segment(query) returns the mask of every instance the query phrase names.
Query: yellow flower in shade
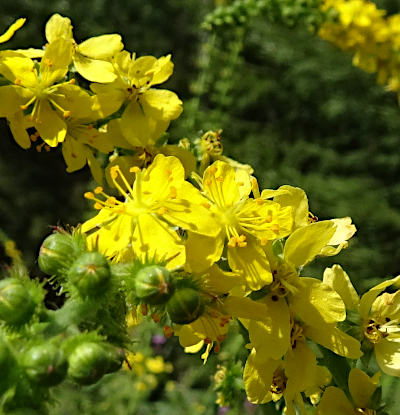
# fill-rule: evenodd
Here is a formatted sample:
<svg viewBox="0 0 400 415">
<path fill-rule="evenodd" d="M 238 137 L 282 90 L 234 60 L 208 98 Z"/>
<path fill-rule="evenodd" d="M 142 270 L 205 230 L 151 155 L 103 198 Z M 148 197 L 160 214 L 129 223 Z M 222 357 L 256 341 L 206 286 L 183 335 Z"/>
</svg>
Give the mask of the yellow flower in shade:
<svg viewBox="0 0 400 415">
<path fill-rule="evenodd" d="M 67 166 L 67 172 L 74 172 L 84 167 L 87 163 L 95 180 L 100 184 L 102 183 L 103 174 L 103 170 L 100 165 L 94 154 L 95 149 L 106 154 L 111 152 L 114 147 L 105 131 L 96 129 L 93 124 L 100 118 L 98 112 L 93 110 L 94 97 L 89 95 L 86 91 L 81 90 L 79 95 L 66 96 L 67 102 L 64 104 L 70 108 L 71 114 L 65 121 L 67 129 L 66 136 L 62 145 L 62 153 Z"/>
<path fill-rule="evenodd" d="M 75 115 L 75 110 L 80 112 L 80 107 L 72 108 L 68 107 L 70 100 L 78 100 L 83 93 L 81 88 L 73 84 L 74 80 L 58 83 L 63 80 L 68 71 L 68 67 L 71 61 L 72 43 L 63 39 L 59 39 L 47 47 L 39 66 L 30 58 L 19 56 L 7 56 L 1 61 L 0 73 L 13 84 L 0 87 L 0 115 L 8 118 L 12 124 L 24 120 L 23 111 L 29 115 L 25 118 L 29 126 L 35 127 L 41 137 L 49 146 L 54 147 L 65 140 L 67 130 L 65 118 Z M 18 127 L 11 125 L 11 129 L 18 143 L 25 148 L 30 147 L 30 141 L 24 125 Z"/>
<path fill-rule="evenodd" d="M 91 89 L 97 94 L 99 109 L 106 108 L 108 112 L 112 108 L 116 111 L 125 103 L 126 105 L 119 122 L 119 126 L 125 139 L 133 146 L 145 147 L 154 144 L 161 134 L 166 131 L 171 120 L 175 119 L 182 113 L 182 103 L 175 93 L 169 90 L 152 88 L 152 86 L 163 83 L 172 75 L 173 67 L 170 55 L 157 59 L 151 56 L 144 56 L 137 59 L 134 54 L 131 58 L 130 52 L 122 51 L 112 61 L 117 77 L 115 81 L 109 84 L 92 84 Z"/>
<path fill-rule="evenodd" d="M 400 376 L 400 289 L 392 294 L 386 292 L 382 293 L 385 289 L 392 285 L 396 286 L 400 286 L 400 276 L 383 282 L 374 287 L 364 294 L 360 300 L 346 273 L 342 270 L 340 266 L 337 265 L 325 271 L 324 280 L 335 288 L 345 302 L 348 309 L 358 310 L 361 320 L 362 327 L 365 340 L 373 346 L 377 362 L 382 371 L 391 376 Z"/>
<path fill-rule="evenodd" d="M 253 348 L 247 360 L 243 375 L 246 393 L 250 402 L 260 404 L 266 403 L 272 401 L 277 402 L 283 397 L 286 405 L 285 414 L 290 415 L 296 415 L 295 404 L 299 409 L 301 414 L 306 415 L 307 413 L 301 393 L 319 388 L 322 376 L 321 372 L 326 370 L 318 366 L 314 352 L 309 349 L 303 341 L 298 340 L 295 347 L 285 356 L 284 360 L 267 359 Z"/>
<path fill-rule="evenodd" d="M 45 32 L 47 41 L 51 43 L 61 38 L 72 42 L 73 46 L 73 53 L 72 58 L 77 72 L 89 81 L 106 83 L 114 81 L 117 77 L 114 71 L 113 65 L 108 61 L 124 48 L 121 40 L 121 36 L 117 34 L 108 34 L 90 38 L 79 44 L 74 41 L 72 31 L 73 27 L 69 18 L 63 17 L 58 14 L 53 14 L 46 24 Z"/>
<path fill-rule="evenodd" d="M 327 388 L 323 395 L 316 412 L 316 415 L 375 415 L 376 411 L 371 409 L 371 398 L 379 384 L 380 372 L 376 373 L 371 377 L 358 368 L 353 368 L 349 374 L 348 385 L 351 397 L 351 402 L 341 389 L 332 386 Z"/>
<path fill-rule="evenodd" d="M 202 184 L 203 194 L 208 198 L 210 210 L 214 213 L 216 219 L 215 226 L 218 233 L 217 237 L 212 239 L 203 237 L 189 233 L 187 244 L 188 258 L 188 266 L 193 270 L 201 270 L 202 266 L 206 268 L 220 259 L 226 240 L 229 265 L 233 271 L 243 274 L 249 289 L 256 290 L 272 282 L 272 276 L 267 258 L 262 247 L 269 241 L 287 236 L 291 230 L 292 224 L 291 208 L 283 208 L 277 203 L 259 198 L 248 198 L 255 180 L 244 170 L 236 170 L 226 162 L 216 160 L 204 173 Z M 203 263 L 198 263 L 196 256 L 204 259 Z"/>
<path fill-rule="evenodd" d="M 10 26 L 1 36 L 0 34 L 0 43 L 4 43 L 11 39 L 14 35 L 16 31 L 20 29 L 24 24 L 27 20 L 24 18 L 19 18 L 12 24 Z"/>
<path fill-rule="evenodd" d="M 90 246 L 97 246 L 100 251 L 109 257 L 119 259 L 128 252 L 140 258 L 150 257 L 167 258 L 174 257 L 173 265 L 183 265 L 185 261 L 185 247 L 180 237 L 176 231 L 176 226 L 195 232 L 212 235 L 216 233 L 213 216 L 211 212 L 203 206 L 205 200 L 198 190 L 184 179 L 184 168 L 177 158 L 157 155 L 149 168 L 141 171 L 137 168 L 132 169 L 136 176 L 135 182 L 131 186 L 117 165 L 111 169 L 111 176 L 115 186 L 125 200 L 120 202 L 116 197 L 106 195 L 101 188 L 96 188 L 94 193 L 88 192 L 85 196 L 96 201 L 95 207 L 100 210 L 99 214 L 82 225 L 82 232 L 89 233 L 88 240 Z M 95 195 L 102 195 L 106 200 L 100 199 Z"/>
</svg>

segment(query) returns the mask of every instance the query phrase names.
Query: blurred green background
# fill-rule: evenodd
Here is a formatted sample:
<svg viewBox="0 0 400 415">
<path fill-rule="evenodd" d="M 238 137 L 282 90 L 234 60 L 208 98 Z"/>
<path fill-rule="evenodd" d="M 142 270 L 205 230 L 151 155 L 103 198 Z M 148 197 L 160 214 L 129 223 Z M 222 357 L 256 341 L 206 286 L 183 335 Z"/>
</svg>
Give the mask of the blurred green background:
<svg viewBox="0 0 400 415">
<path fill-rule="evenodd" d="M 85 2 L 69 0 L 12 0 L 3 0 L 0 26 L 3 30 L 17 17 L 28 17 L 28 22 L 6 46 L 7 48 L 40 47 L 44 44 L 44 24 L 55 11 L 72 19 L 75 39 L 79 41 L 104 33 L 119 33 L 123 35 L 125 48 L 140 55 L 148 54 L 159 56 L 171 53 L 175 64 L 174 74 L 167 87 L 177 92 L 184 102 L 184 113 L 170 126 L 170 140 L 175 141 L 183 137 L 196 138 L 209 129 L 223 129 L 223 141 L 226 154 L 253 166 L 263 188 L 275 188 L 285 183 L 303 188 L 309 197 L 311 211 L 321 219 L 350 215 L 359 230 L 347 248 L 339 256 L 321 261 L 307 270 L 313 276 L 320 276 L 325 266 L 340 262 L 361 293 L 381 279 L 396 275 L 399 270 L 400 242 L 400 110 L 395 96 L 376 84 L 374 77 L 351 66 L 351 57 L 313 36 L 303 27 L 295 28 L 273 23 L 264 16 L 254 17 L 242 26 L 222 26 L 210 31 L 202 29 L 202 22 L 215 6 L 213 0 L 129 0 L 89 0 Z M 78 224 L 92 213 L 82 194 L 93 186 L 88 170 L 68 175 L 59 149 L 44 153 L 19 148 L 11 137 L 5 122 L 0 120 L 0 202 L 1 228 L 18 243 L 35 274 L 34 259 L 41 241 L 50 231 L 50 225 Z M 60 391 L 61 406 L 68 410 L 53 413 L 115 414 L 138 413 L 182 414 L 183 401 L 190 405 L 191 413 L 216 413 L 215 394 L 207 385 L 220 358 L 214 357 L 209 367 L 204 369 L 198 356 L 192 357 L 176 355 L 177 344 L 172 342 L 160 352 L 165 358 L 174 362 L 174 371 L 141 394 L 132 390 L 132 375 L 127 372 L 105 380 L 86 394 L 69 389 Z M 392 13 L 399 12 L 400 7 L 396 1 L 381 2 Z M 151 336 L 147 334 L 142 340 L 151 355 Z M 146 333 L 157 333 L 156 329 L 149 323 Z M 244 413 L 254 413 L 256 409 L 247 405 Z M 240 349 L 233 339 L 228 347 Z"/>
</svg>

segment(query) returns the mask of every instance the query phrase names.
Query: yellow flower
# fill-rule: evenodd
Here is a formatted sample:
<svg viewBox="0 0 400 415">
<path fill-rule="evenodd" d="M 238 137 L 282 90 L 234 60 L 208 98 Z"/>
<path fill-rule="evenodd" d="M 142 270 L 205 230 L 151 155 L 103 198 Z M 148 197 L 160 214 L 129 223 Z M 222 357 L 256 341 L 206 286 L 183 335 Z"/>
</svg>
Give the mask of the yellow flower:
<svg viewBox="0 0 400 415">
<path fill-rule="evenodd" d="M 339 266 L 335 265 L 332 269 L 326 269 L 324 276 L 324 281 L 332 286 L 341 296 L 345 302 L 348 309 L 352 309 L 358 311 L 362 321 L 362 326 L 364 338 L 373 346 L 377 362 L 382 371 L 387 374 L 393 376 L 400 376 L 400 330 L 398 326 L 400 321 L 400 289 L 393 294 L 385 293 L 381 294 L 386 288 L 392 285 L 400 286 L 400 276 L 383 282 L 372 288 L 359 299 L 347 275 Z"/>
<path fill-rule="evenodd" d="M 193 270 L 201 270 L 202 265 L 204 269 L 219 260 L 227 240 L 229 266 L 236 272 L 243 273 L 249 289 L 256 290 L 272 282 L 272 276 L 267 259 L 262 247 L 269 241 L 287 236 L 292 226 L 291 208 L 283 208 L 277 203 L 259 198 L 248 198 L 255 180 L 244 170 L 236 170 L 224 161 L 215 161 L 204 173 L 202 184 L 203 193 L 209 200 L 209 208 L 214 214 L 216 219 L 215 226 L 218 233 L 217 237 L 213 239 L 200 237 L 189 233 L 187 244 L 189 267 Z M 197 256 L 204 259 L 203 264 L 190 261 Z"/>
<path fill-rule="evenodd" d="M 162 356 L 156 356 L 154 357 L 150 357 L 145 360 L 145 364 L 148 370 L 152 373 L 157 374 L 166 373 L 170 373 L 173 371 L 173 367 L 171 363 L 167 362 L 165 362 Z"/>
<path fill-rule="evenodd" d="M 102 35 L 88 39 L 78 45 L 73 38 L 71 22 L 69 18 L 63 17 L 58 14 L 53 14 L 46 24 L 45 32 L 47 41 L 51 43 L 61 38 L 73 42 L 73 59 L 74 65 L 78 73 L 90 81 L 106 83 L 114 81 L 116 77 L 113 66 L 109 61 L 111 58 L 123 49 L 123 45 L 121 41 L 121 36 L 117 34 Z"/>
<path fill-rule="evenodd" d="M 81 88 L 73 84 L 73 80 L 68 82 L 56 83 L 63 80 L 68 71 L 68 67 L 71 61 L 72 43 L 63 39 L 59 39 L 47 47 L 39 66 L 30 58 L 12 55 L 3 59 L 0 68 L 0 73 L 13 84 L 0 87 L 0 115 L 6 117 L 11 121 L 17 122 L 23 120 L 23 111 L 27 111 L 29 115 L 26 119 L 34 126 L 42 138 L 49 146 L 54 147 L 65 140 L 67 129 L 65 119 L 75 114 L 75 110 L 68 107 L 69 100 L 82 94 Z M 30 146 L 30 142 L 24 127 L 15 128 L 11 125 L 12 131 L 16 140 L 22 147 L 26 148 Z"/>
<path fill-rule="evenodd" d="M 175 93 L 164 89 L 155 89 L 151 87 L 163 83 L 171 76 L 173 69 L 170 55 L 157 59 L 151 56 L 144 56 L 137 59 L 134 54 L 131 58 L 130 52 L 122 51 L 112 61 L 117 77 L 115 81 L 107 85 L 97 84 L 92 84 L 91 89 L 98 95 L 99 109 L 106 108 L 108 112 L 112 107 L 116 112 L 125 102 L 126 106 L 119 122 L 122 133 L 127 141 L 133 146 L 141 146 L 154 145 L 156 140 L 168 127 L 170 121 L 177 118 L 182 113 L 182 103 Z"/>
<path fill-rule="evenodd" d="M 133 169 L 137 177 L 132 187 L 117 165 L 111 169 L 111 176 L 115 186 L 126 201 L 122 202 L 112 196 L 106 195 L 100 187 L 95 190 L 96 194 L 102 195 L 107 199 L 101 200 L 92 193 L 88 192 L 85 196 L 96 201 L 95 207 L 101 210 L 99 214 L 82 225 L 82 232 L 91 232 L 87 239 L 91 246 L 97 246 L 99 250 L 109 257 L 119 258 L 129 251 L 140 258 L 149 257 L 168 258 L 175 257 L 170 264 L 181 265 L 185 263 L 185 251 L 184 244 L 173 226 L 178 226 L 185 229 L 204 234 L 215 235 L 214 220 L 210 211 L 201 205 L 205 201 L 199 191 L 190 184 L 184 180 L 184 168 L 177 158 L 165 156 L 158 154 L 149 168 L 141 171 L 137 168 Z"/>
<path fill-rule="evenodd" d="M 380 373 L 375 373 L 375 375 L 370 377 L 358 368 L 353 368 L 349 374 L 348 385 L 352 401 L 350 401 L 346 395 L 341 389 L 332 386 L 327 388 L 318 406 L 316 413 L 318 415 L 353 415 L 357 414 L 370 415 L 375 415 L 376 411 L 370 407 L 372 395 L 373 395 L 379 383 Z"/>
</svg>

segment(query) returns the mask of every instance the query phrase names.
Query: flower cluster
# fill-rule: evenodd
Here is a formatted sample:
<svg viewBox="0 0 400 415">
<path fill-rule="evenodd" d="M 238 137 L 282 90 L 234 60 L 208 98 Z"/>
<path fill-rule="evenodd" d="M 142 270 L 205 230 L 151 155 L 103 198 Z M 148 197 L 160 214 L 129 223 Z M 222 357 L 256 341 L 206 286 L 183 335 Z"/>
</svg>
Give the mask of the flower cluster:
<svg viewBox="0 0 400 415">
<path fill-rule="evenodd" d="M 388 89 L 396 92 L 400 91 L 400 63 L 399 59 L 400 37 L 399 25 L 400 15 L 396 14 L 386 17 L 386 10 L 378 9 L 375 3 L 367 0 L 323 0 L 322 8 L 330 17 L 319 29 L 319 36 L 343 49 L 353 54 L 353 64 L 367 72 L 376 73 L 379 84 L 386 84 Z"/>
<path fill-rule="evenodd" d="M 78 384 L 91 384 L 107 373 L 117 370 L 125 357 L 120 348 L 130 350 L 126 320 L 137 326 L 147 314 L 163 325 L 166 338 L 176 335 L 187 353 L 201 352 L 205 363 L 211 352 L 219 353 L 231 325 L 235 324 L 243 329 L 248 354 L 243 371 L 243 383 L 249 402 L 260 404 L 284 400 L 287 415 L 306 414 L 306 396 L 320 415 L 336 414 L 339 406 L 346 413 L 375 414 L 380 402 L 371 398 L 378 384 L 379 373 L 370 377 L 359 369 L 351 370 L 346 359 L 375 359 L 382 371 L 388 375 L 400 376 L 399 320 L 400 300 L 399 291 L 389 291 L 400 284 L 400 277 L 379 284 L 359 298 L 346 273 L 337 265 L 326 270 L 322 280 L 309 275 L 306 266 L 319 257 L 334 256 L 347 247 L 356 230 L 349 217 L 320 220 L 310 212 L 307 195 L 302 189 L 287 185 L 274 189 L 260 189 L 251 166 L 241 164 L 223 155 L 220 131 L 208 132 L 193 142 L 183 138 L 178 145 L 159 144 L 159 138 L 182 111 L 181 102 L 174 92 L 152 87 L 163 83 L 171 76 L 173 68 L 170 57 L 138 57 L 124 50 L 120 35 L 103 35 L 78 43 L 73 39 L 71 20 L 56 14 L 46 23 L 46 48 L 1 52 L 0 73 L 4 80 L 0 87 L 0 116 L 6 117 L 16 141 L 25 148 L 40 137 L 43 142 L 38 148 L 57 147 L 60 143 L 69 172 L 88 164 L 100 186 L 85 194 L 99 213 L 78 227 L 72 234 L 58 230 L 47 238 L 40 249 L 38 265 L 62 287 L 69 299 L 61 309 L 52 313 L 44 310 L 42 288 L 17 277 L 5 279 L 0 284 L 0 343 L 4 333 L 22 329 L 19 340 L 23 342 L 24 326 L 37 322 L 36 334 L 49 345 L 31 349 L 31 360 L 24 360 L 21 380 L 60 383 L 67 375 Z M 325 6 L 339 10 L 338 20 L 321 27 L 321 36 L 328 38 L 342 33 L 340 46 L 357 52 L 357 62 L 365 64 L 367 57 L 378 56 L 382 62 L 392 55 L 380 55 L 381 47 L 373 48 L 388 41 L 390 35 L 380 25 L 388 21 L 375 7 L 360 0 L 327 2 Z M 349 374 L 348 385 L 336 383 L 324 353 L 339 356 Z M 224 385 L 225 371 L 220 369 L 217 400 L 222 404 L 231 400 Z M 166 371 L 163 360 L 146 360 L 148 370 L 155 373 Z M 6 42 L 24 21 L 17 21 L 0 39 Z M 103 167 L 95 157 L 95 150 L 112 155 Z M 127 363 L 141 368 L 140 355 L 128 354 Z M 55 373 L 56 381 L 45 371 L 57 364 L 61 374 Z M 34 362 L 39 350 L 47 364 Z M 341 389 L 349 390 L 354 402 L 349 402 Z M 11 354 L 10 347 L 5 341 L 2 354 Z M 17 258 L 15 247 L 10 245 L 7 252 Z M 19 359 L 25 353 L 24 345 L 17 354 Z M 235 377 L 241 368 L 233 366 Z M 366 32 L 358 36 L 360 27 Z"/>
</svg>

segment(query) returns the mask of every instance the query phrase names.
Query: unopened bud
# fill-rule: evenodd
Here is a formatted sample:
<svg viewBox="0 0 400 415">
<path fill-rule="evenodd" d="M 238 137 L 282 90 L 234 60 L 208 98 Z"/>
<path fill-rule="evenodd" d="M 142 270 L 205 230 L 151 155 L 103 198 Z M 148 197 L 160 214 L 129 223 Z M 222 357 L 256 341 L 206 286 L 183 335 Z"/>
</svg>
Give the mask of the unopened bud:
<svg viewBox="0 0 400 415">
<path fill-rule="evenodd" d="M 204 313 L 204 302 L 200 294 L 193 288 L 186 287 L 176 290 L 167 303 L 166 309 L 172 322 L 179 324 L 187 324 L 193 322 Z"/>
<path fill-rule="evenodd" d="M 87 252 L 80 255 L 72 265 L 68 273 L 68 279 L 78 290 L 82 297 L 95 297 L 105 292 L 111 276 L 109 264 L 105 256 L 98 252 Z"/>
<path fill-rule="evenodd" d="M 29 292 L 20 280 L 12 278 L 8 278 L 0 281 L 0 319 L 10 324 L 20 325 L 28 322 L 34 313 L 35 305 L 29 293 Z"/>
<path fill-rule="evenodd" d="M 39 384 L 45 386 L 54 386 L 63 381 L 67 373 L 68 363 L 62 350 L 53 344 L 44 344 L 42 345 L 35 346 L 28 350 L 24 356 L 24 360 L 23 364 L 29 378 Z"/>
<path fill-rule="evenodd" d="M 164 267 L 156 265 L 152 265 L 143 268 L 138 271 L 135 277 L 135 291 L 136 297 L 145 303 L 152 305 L 160 305 L 165 303 L 170 297 L 172 293 L 172 277 L 170 272 Z"/>
<path fill-rule="evenodd" d="M 65 272 L 72 264 L 74 257 L 74 247 L 72 239 L 70 235 L 58 232 L 55 232 L 47 237 L 42 244 L 39 252 L 38 263 L 41 270 L 49 275 L 60 275 Z"/>
</svg>

